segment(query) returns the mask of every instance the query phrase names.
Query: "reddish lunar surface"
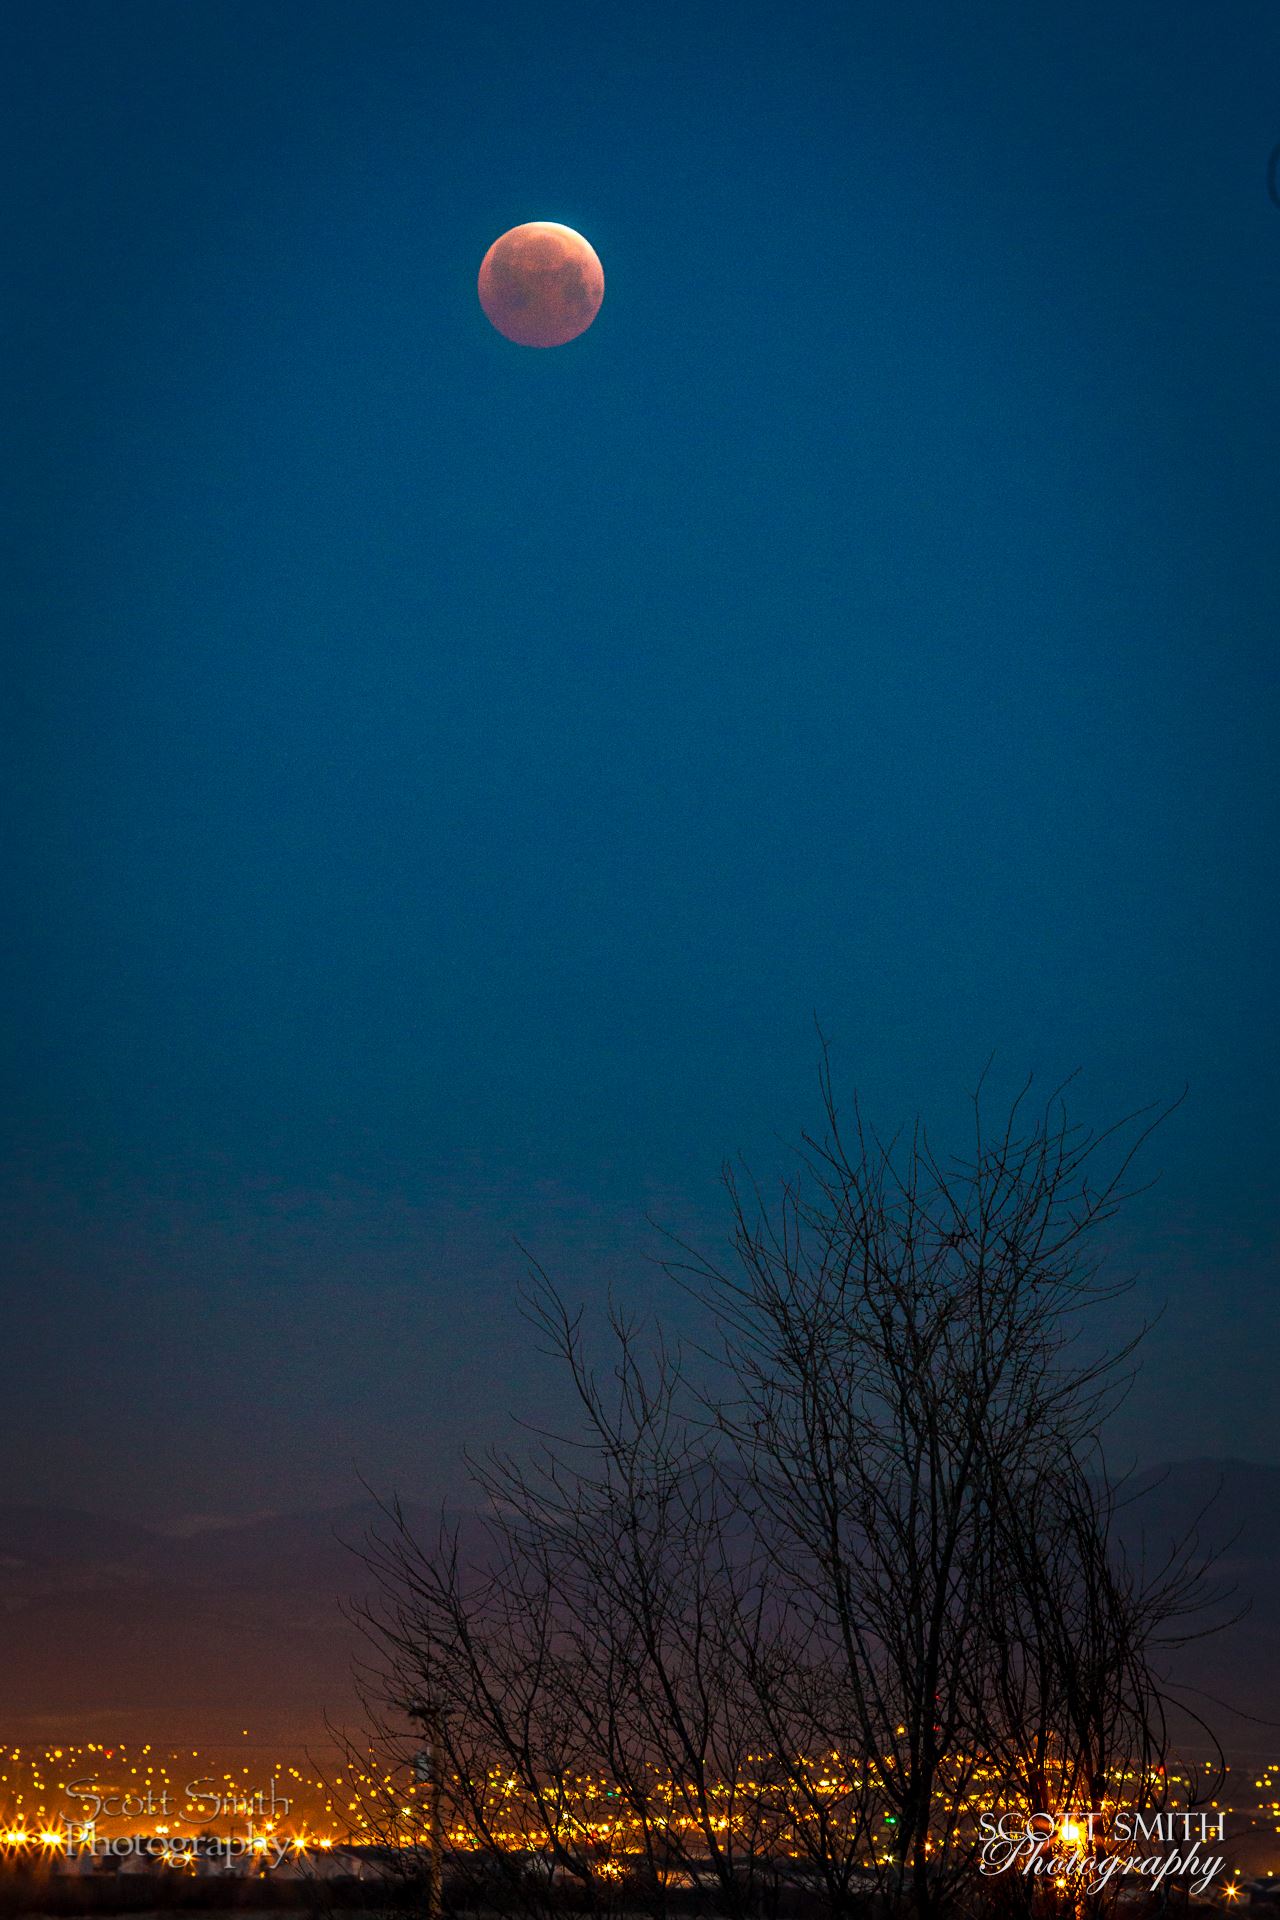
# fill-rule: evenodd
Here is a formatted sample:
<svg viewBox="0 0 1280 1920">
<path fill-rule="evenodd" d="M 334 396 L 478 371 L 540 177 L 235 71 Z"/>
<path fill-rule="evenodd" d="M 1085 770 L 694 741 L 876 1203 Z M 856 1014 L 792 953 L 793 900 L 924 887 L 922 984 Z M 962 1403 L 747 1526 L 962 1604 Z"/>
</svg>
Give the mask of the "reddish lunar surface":
<svg viewBox="0 0 1280 1920">
<path fill-rule="evenodd" d="M 574 230 L 553 222 L 532 222 L 511 229 L 494 242 L 486 254 L 479 270 L 478 289 L 481 306 L 493 326 L 510 340 L 525 346 L 546 347 L 561 345 L 583 333 L 593 322 L 603 300 L 604 278 L 601 263 L 589 243 Z"/>
</svg>

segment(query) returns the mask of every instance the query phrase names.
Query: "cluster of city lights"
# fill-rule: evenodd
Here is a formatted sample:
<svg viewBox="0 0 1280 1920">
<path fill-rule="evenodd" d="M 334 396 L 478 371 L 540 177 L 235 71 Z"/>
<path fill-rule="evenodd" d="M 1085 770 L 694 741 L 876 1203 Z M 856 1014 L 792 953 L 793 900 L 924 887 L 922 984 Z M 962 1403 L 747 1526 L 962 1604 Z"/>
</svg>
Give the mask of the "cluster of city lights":
<svg viewBox="0 0 1280 1920">
<path fill-rule="evenodd" d="M 425 1789 L 401 1760 L 335 1754 L 331 1768 L 307 1756 L 303 1767 L 283 1755 L 230 1765 L 201 1749 L 91 1742 L 81 1745 L 0 1748 L 0 1861 L 15 1865 L 74 1850 L 78 1837 L 147 1836 L 155 1843 L 151 1857 L 164 1865 L 193 1867 L 193 1835 L 239 1831 L 246 1849 L 278 1858 L 370 1843 L 420 1847 L 426 1838 Z M 588 1771 L 557 1780 L 554 1794 L 534 1794 L 516 1777 L 495 1768 L 484 1781 L 478 1820 L 459 1816 L 454 1795 L 442 1838 L 449 1850 L 545 1851 L 549 1841 L 585 1851 L 604 1876 L 620 1877 L 656 1836 L 669 1839 L 671 1860 L 701 1853 L 708 1838 L 765 1847 L 780 1857 L 806 1857 L 806 1822 L 864 1837 L 864 1865 L 891 1863 L 898 1824 L 874 1762 L 846 1760 L 836 1753 L 781 1769 L 770 1755 L 750 1756 L 755 1777 L 711 1787 L 709 1818 L 691 1786 L 654 1771 L 644 1814 L 631 1806 L 615 1782 Z M 1280 1835 L 1280 1762 L 1230 1776 L 1235 1793 L 1211 1806 L 1258 1833 Z M 1010 1811 L 1009 1781 L 993 1769 L 966 1764 L 957 1778 L 949 1809 L 963 1829 L 975 1830 L 983 1814 Z M 1187 1805 L 1192 1777 L 1172 1770 L 1168 1776 L 1132 1774 L 1110 1781 L 1108 1806 L 1135 1804 L 1152 1796 Z M 1080 1816 L 1064 1794 L 1057 1835 L 1067 1849 L 1087 1844 Z M 104 1808 L 85 1820 L 86 1794 L 101 1794 Z M 795 1774 L 803 1770 L 806 1790 L 796 1792 Z"/>
<path fill-rule="evenodd" d="M 0 1851 L 10 1856 L 67 1849 L 69 1832 L 106 1838 L 145 1835 L 193 1835 L 203 1831 L 253 1833 L 246 1843 L 264 1853 L 278 1832 L 295 1851 L 328 1850 L 359 1832 L 364 1804 L 390 1777 L 337 1760 L 331 1769 L 301 1768 L 284 1757 L 231 1766 L 196 1747 L 163 1748 L 120 1741 L 28 1747 L 0 1747 Z M 88 1816 L 92 1794 L 102 1797 L 107 1807 Z M 187 1789 L 198 1782 L 198 1796 L 193 1799 Z"/>
</svg>

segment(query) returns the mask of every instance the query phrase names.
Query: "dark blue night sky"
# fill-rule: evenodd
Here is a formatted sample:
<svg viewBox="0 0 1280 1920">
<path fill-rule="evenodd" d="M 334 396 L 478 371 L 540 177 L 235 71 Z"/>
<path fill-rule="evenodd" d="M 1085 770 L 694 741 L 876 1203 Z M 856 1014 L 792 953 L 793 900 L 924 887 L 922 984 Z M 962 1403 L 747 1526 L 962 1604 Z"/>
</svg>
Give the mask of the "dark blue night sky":
<svg viewBox="0 0 1280 1920">
<path fill-rule="evenodd" d="M 1207 1453 L 1277 1460 L 1275 794 L 1280 212 L 1267 195 L 1267 156 L 1280 137 L 1280 13 L 1270 6 L 756 6 L 26 3 L 4 9 L 0 186 L 4 328 L 8 1108 L 5 1393 L 12 1496 L 100 1508 L 239 1513 L 347 1498 L 357 1471 L 416 1495 L 453 1484 L 455 1450 L 555 1405 L 555 1387 L 511 1308 L 521 1235 L 577 1293 L 671 1303 L 648 1264 L 646 1216 L 714 1235 L 719 1162 L 740 1149 L 767 1171 L 816 1110 L 815 1015 L 832 1039 L 837 1080 L 889 1123 L 921 1110 L 945 1132 L 993 1048 L 999 1085 L 1083 1069 L 1075 1106 L 1093 1120 L 1189 1084 L 1116 1255 L 1144 1270 L 1136 1308 L 1170 1302 L 1118 1439 L 1142 1459 Z M 476 305 L 479 258 L 504 228 L 543 217 L 581 229 L 604 261 L 605 307 L 582 340 L 545 354 L 506 343 Z"/>
</svg>

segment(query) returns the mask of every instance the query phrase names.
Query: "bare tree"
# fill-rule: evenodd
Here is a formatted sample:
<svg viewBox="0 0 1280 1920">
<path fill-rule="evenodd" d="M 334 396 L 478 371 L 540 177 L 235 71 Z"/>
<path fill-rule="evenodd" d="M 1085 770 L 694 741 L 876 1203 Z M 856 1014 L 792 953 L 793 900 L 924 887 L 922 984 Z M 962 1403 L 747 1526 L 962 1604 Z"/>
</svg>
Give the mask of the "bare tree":
<svg viewBox="0 0 1280 1920">
<path fill-rule="evenodd" d="M 696 1377 L 660 1339 L 647 1350 L 626 1318 L 611 1317 L 612 1366 L 601 1380 L 586 1359 L 581 1322 L 536 1268 L 525 1307 L 568 1373 L 580 1418 L 571 1435 L 547 1438 L 532 1462 L 494 1458 L 474 1475 L 487 1515 L 483 1552 L 464 1554 L 456 1531 L 421 1549 L 394 1508 L 369 1553 L 384 1595 L 368 1622 L 382 1655 L 382 1697 L 401 1706 L 430 1700 L 446 1764 L 446 1821 L 481 1847 L 527 1904 L 541 1899 L 547 1870 L 568 1878 L 588 1906 L 608 1908 L 621 1874 L 652 1913 L 666 1912 L 676 1883 L 702 1885 L 729 1920 L 762 1909 L 799 1870 L 830 1913 L 850 1911 L 868 1887 L 924 1916 L 955 1905 L 973 1868 L 973 1794 L 997 1775 L 1031 1807 L 1074 1803 L 1123 1758 L 1153 1765 L 1166 1736 L 1152 1652 L 1163 1628 L 1199 1605 L 1200 1567 L 1189 1549 L 1153 1578 L 1120 1561 L 1099 1437 L 1137 1343 L 1106 1344 L 1095 1316 L 1126 1288 L 1105 1269 L 1100 1232 L 1130 1194 L 1133 1156 L 1164 1113 L 1146 1110 L 1097 1135 L 1070 1122 L 1060 1095 L 1032 1111 L 1026 1087 L 992 1130 L 975 1095 L 971 1145 L 957 1157 L 936 1155 L 924 1130 L 884 1142 L 855 1115 L 844 1129 L 824 1066 L 825 1134 L 803 1141 L 798 1172 L 773 1202 L 730 1174 L 730 1259 L 679 1248 L 669 1267 L 705 1310 L 704 1358 Z"/>
</svg>

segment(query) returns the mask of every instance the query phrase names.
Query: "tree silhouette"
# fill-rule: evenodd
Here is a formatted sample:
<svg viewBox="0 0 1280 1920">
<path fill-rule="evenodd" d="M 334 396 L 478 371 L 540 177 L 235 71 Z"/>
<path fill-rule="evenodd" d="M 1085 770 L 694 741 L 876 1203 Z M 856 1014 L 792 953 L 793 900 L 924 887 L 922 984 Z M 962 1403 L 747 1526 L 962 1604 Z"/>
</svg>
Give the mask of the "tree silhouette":
<svg viewBox="0 0 1280 1920">
<path fill-rule="evenodd" d="M 533 1265 L 524 1308 L 572 1382 L 578 1423 L 527 1458 L 496 1456 L 474 1470 L 485 1538 L 465 1551 L 456 1527 L 419 1543 L 393 1503 L 367 1549 L 381 1596 L 365 1617 L 377 1654 L 368 1678 L 387 1725 L 411 1703 L 429 1701 L 439 1730 L 445 1823 L 523 1910 L 542 1910 L 563 1882 L 588 1909 L 668 1912 L 690 1886 L 731 1920 L 803 1894 L 837 1916 L 866 1902 L 931 1916 L 974 1902 L 978 1797 L 998 1790 L 1005 1809 L 1055 1812 L 1096 1804 L 1109 1776 L 1157 1796 L 1168 1735 L 1160 1647 L 1204 1625 L 1214 1597 L 1192 1534 L 1153 1571 L 1125 1557 L 1101 1440 L 1106 1417 L 1132 1373 L 1137 1337 L 1108 1348 L 1106 1309 L 1129 1285 L 1109 1272 L 1101 1229 L 1131 1196 L 1134 1156 L 1168 1109 L 1145 1109 L 1096 1134 L 1069 1120 L 1062 1091 L 1033 1109 L 1028 1085 L 991 1128 L 979 1087 L 968 1148 L 940 1156 L 922 1128 L 885 1141 L 855 1112 L 844 1126 L 823 1060 L 823 1134 L 802 1140 L 795 1173 L 772 1201 L 735 1172 L 725 1174 L 731 1226 L 724 1259 L 676 1245 L 667 1264 L 702 1315 L 699 1363 L 614 1310 L 607 1368 L 590 1365 L 582 1319 Z"/>
</svg>

